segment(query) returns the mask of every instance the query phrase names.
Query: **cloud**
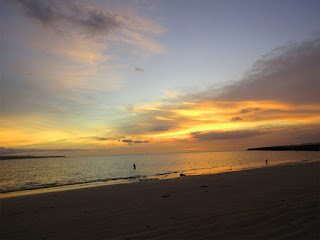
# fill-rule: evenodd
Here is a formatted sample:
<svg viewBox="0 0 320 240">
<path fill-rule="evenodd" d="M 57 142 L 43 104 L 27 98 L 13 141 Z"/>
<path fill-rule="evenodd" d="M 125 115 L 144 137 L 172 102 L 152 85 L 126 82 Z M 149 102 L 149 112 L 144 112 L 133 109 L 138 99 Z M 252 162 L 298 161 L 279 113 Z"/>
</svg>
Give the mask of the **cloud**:
<svg viewBox="0 0 320 240">
<path fill-rule="evenodd" d="M 122 17 L 111 11 L 103 10 L 79 3 L 75 1 L 47 0 L 17 0 L 13 1 L 8 1 L 10 4 L 18 6 L 26 15 L 38 21 L 44 25 L 53 27 L 62 30 L 65 26 L 76 27 L 89 34 L 104 34 L 115 28 L 119 28 L 123 23 Z M 65 25 L 61 26 L 61 24 Z"/>
<path fill-rule="evenodd" d="M 312 104 L 320 102 L 320 94 L 318 93 L 320 88 L 320 70 L 319 66 L 320 46 L 320 36 L 310 40 L 281 47 L 274 50 L 258 59 L 239 81 L 230 84 L 217 89 L 214 85 L 203 91 L 197 91 L 184 95 L 180 95 L 179 100 L 187 102 L 201 102 L 210 101 L 228 103 L 232 103 L 248 101 L 272 101 L 283 102 L 293 104 Z"/>
<path fill-rule="evenodd" d="M 138 140 L 134 141 L 131 139 L 125 139 L 121 140 L 121 142 L 128 143 L 130 146 L 132 143 L 136 144 L 145 143 L 149 143 L 149 141 L 144 141 Z"/>
<path fill-rule="evenodd" d="M 94 137 L 92 138 L 96 140 L 105 141 L 110 140 L 110 138 L 98 137 Z"/>
<path fill-rule="evenodd" d="M 265 134 L 268 133 L 264 131 L 244 130 L 240 130 L 238 131 L 228 131 L 222 132 L 214 131 L 206 133 L 196 132 L 192 132 L 191 134 L 192 138 L 194 138 L 205 141 L 218 140 L 224 140 L 237 139 L 248 138 L 254 136 Z"/>
<path fill-rule="evenodd" d="M 125 139 L 121 140 L 121 142 L 128 143 L 130 146 L 133 142 L 133 140 L 129 139 Z"/>
<path fill-rule="evenodd" d="M 164 98 L 173 98 L 177 96 L 178 96 L 178 92 L 174 91 L 162 90 L 163 95 L 162 93 L 161 97 Z"/>
<path fill-rule="evenodd" d="M 135 144 L 144 143 L 149 143 L 149 141 L 141 141 L 137 140 L 139 141 L 134 141 Z"/>
<path fill-rule="evenodd" d="M 233 121 L 239 121 L 244 120 L 242 118 L 238 117 L 234 117 L 230 120 Z"/>
<path fill-rule="evenodd" d="M 137 67 L 136 67 L 133 69 L 137 72 L 144 72 L 144 69 Z"/>
<path fill-rule="evenodd" d="M 148 131 L 152 131 L 159 132 L 167 131 L 171 128 L 169 126 L 156 126 L 152 128 Z"/>
<path fill-rule="evenodd" d="M 69 38 L 73 35 L 84 38 L 95 39 L 101 42 L 107 38 L 109 41 L 113 41 L 113 44 L 120 43 L 125 43 L 133 45 L 150 54 L 160 54 L 165 52 L 165 47 L 153 40 L 152 36 L 164 33 L 166 31 L 163 27 L 148 19 L 138 16 L 138 13 L 132 14 L 127 13 L 120 14 L 121 11 L 117 8 L 117 12 L 108 8 L 99 6 L 98 2 L 85 2 L 73 0 L 63 1 L 65 0 L 15 0 L 17 1 L 3 0 L 10 6 L 19 10 L 26 16 L 40 23 L 45 27 L 49 27 L 55 30 L 55 32 L 64 35 L 65 39 Z"/>
<path fill-rule="evenodd" d="M 249 108 L 242 109 L 241 112 L 242 113 L 244 114 L 245 113 L 256 111 L 262 110 L 259 108 L 253 108 L 249 107 Z"/>
<path fill-rule="evenodd" d="M 133 64 L 128 62 L 128 58 L 137 60 L 142 56 L 160 53 L 165 48 L 154 40 L 154 36 L 165 32 L 164 28 L 148 18 L 141 17 L 138 12 L 121 11 L 121 3 L 113 4 L 99 1 L 53 0 L 0 0 L 0 8 L 7 12 L 3 18 L 3 31 L 7 37 L 0 39 L 1 45 L 4 49 L 1 63 L 4 70 L 2 74 L 3 89 L 0 115 L 21 116 L 29 115 L 42 117 L 46 115 L 54 118 L 58 112 L 62 123 L 69 122 L 65 119 L 88 115 L 92 112 L 102 112 L 107 104 L 105 93 L 115 92 L 124 87 L 127 77 L 124 73 Z M 132 35 L 138 36 L 133 39 Z M 122 52 L 125 47 L 126 53 Z M 92 101 L 98 103 L 93 105 Z M 155 50 L 151 50 L 153 45 Z"/>
<path fill-rule="evenodd" d="M 320 86 L 320 63 L 319 59 L 320 53 L 320 37 L 312 40 L 301 43 L 279 48 L 269 54 L 263 56 L 260 60 L 256 61 L 252 68 L 244 76 L 241 81 L 230 85 L 224 88 L 218 96 L 214 96 L 211 92 L 201 93 L 205 96 L 208 95 L 216 99 L 227 101 L 264 100 L 277 101 L 281 101 L 294 104 L 311 104 L 316 102 L 320 103 L 320 96 L 319 92 Z"/>
</svg>

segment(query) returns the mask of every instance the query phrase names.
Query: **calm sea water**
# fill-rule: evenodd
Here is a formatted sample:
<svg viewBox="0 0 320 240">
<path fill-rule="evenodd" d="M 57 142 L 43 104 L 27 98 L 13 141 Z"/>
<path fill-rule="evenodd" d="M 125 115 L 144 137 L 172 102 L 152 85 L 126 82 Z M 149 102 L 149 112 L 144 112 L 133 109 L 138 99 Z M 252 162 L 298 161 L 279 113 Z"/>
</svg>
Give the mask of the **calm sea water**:
<svg viewBox="0 0 320 240">
<path fill-rule="evenodd" d="M 264 151 L 236 151 L 234 152 L 211 152 L 189 153 L 156 154 L 136 155 L 107 156 L 85 157 L 55 158 L 6 160 L 0 161 L 0 189 L 1 193 L 17 192 L 25 190 L 44 189 L 48 189 L 59 187 L 74 187 L 104 184 L 115 184 L 121 182 L 126 182 L 144 180 L 152 178 L 170 178 L 177 177 L 181 173 L 189 175 L 195 175 L 208 174 L 263 167 L 286 163 L 297 162 L 307 160 L 314 160 L 320 158 L 320 152 L 296 152 L 292 151 L 288 152 Z M 132 168 L 134 163 L 137 165 L 136 169 Z M 268 166 L 264 162 L 268 158 Z"/>
</svg>

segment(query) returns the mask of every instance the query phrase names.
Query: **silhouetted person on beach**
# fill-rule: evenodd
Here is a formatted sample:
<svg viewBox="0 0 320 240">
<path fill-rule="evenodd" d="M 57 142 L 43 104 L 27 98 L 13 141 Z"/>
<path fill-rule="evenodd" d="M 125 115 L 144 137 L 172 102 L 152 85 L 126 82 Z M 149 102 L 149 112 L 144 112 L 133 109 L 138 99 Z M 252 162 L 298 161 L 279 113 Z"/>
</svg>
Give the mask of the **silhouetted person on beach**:
<svg viewBox="0 0 320 240">
<path fill-rule="evenodd" d="M 266 161 L 266 165 L 268 165 L 268 159 L 264 160 Z"/>
<path fill-rule="evenodd" d="M 135 170 L 136 168 L 136 164 L 134 162 L 133 166 Z"/>
</svg>

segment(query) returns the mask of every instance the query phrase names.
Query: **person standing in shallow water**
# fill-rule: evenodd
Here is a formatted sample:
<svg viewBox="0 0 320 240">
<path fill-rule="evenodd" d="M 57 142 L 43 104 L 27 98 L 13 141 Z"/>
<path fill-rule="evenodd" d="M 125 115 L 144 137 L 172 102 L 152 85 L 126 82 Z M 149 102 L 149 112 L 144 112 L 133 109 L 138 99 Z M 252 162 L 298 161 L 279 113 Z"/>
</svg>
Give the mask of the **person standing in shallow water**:
<svg viewBox="0 0 320 240">
<path fill-rule="evenodd" d="M 266 165 L 268 165 L 268 159 L 264 160 L 266 161 Z"/>
<path fill-rule="evenodd" d="M 136 168 L 136 164 L 134 162 L 133 167 L 135 171 Z"/>
</svg>

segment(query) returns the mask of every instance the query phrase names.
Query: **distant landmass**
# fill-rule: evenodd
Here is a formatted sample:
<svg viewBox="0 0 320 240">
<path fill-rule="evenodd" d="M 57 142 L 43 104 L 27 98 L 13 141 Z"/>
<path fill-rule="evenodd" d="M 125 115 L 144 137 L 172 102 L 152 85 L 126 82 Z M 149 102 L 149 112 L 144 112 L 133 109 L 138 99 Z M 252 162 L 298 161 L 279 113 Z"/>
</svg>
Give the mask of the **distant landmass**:
<svg viewBox="0 0 320 240">
<path fill-rule="evenodd" d="M 18 159 L 22 159 L 37 158 L 57 158 L 66 157 L 64 156 L 35 156 L 25 155 L 21 156 L 22 155 L 18 156 L 0 156 L 0 160 Z"/>
<path fill-rule="evenodd" d="M 316 142 L 314 143 L 307 143 L 292 145 L 270 146 L 268 147 L 248 148 L 247 150 L 256 150 L 275 151 L 320 151 L 320 142 Z"/>
</svg>

